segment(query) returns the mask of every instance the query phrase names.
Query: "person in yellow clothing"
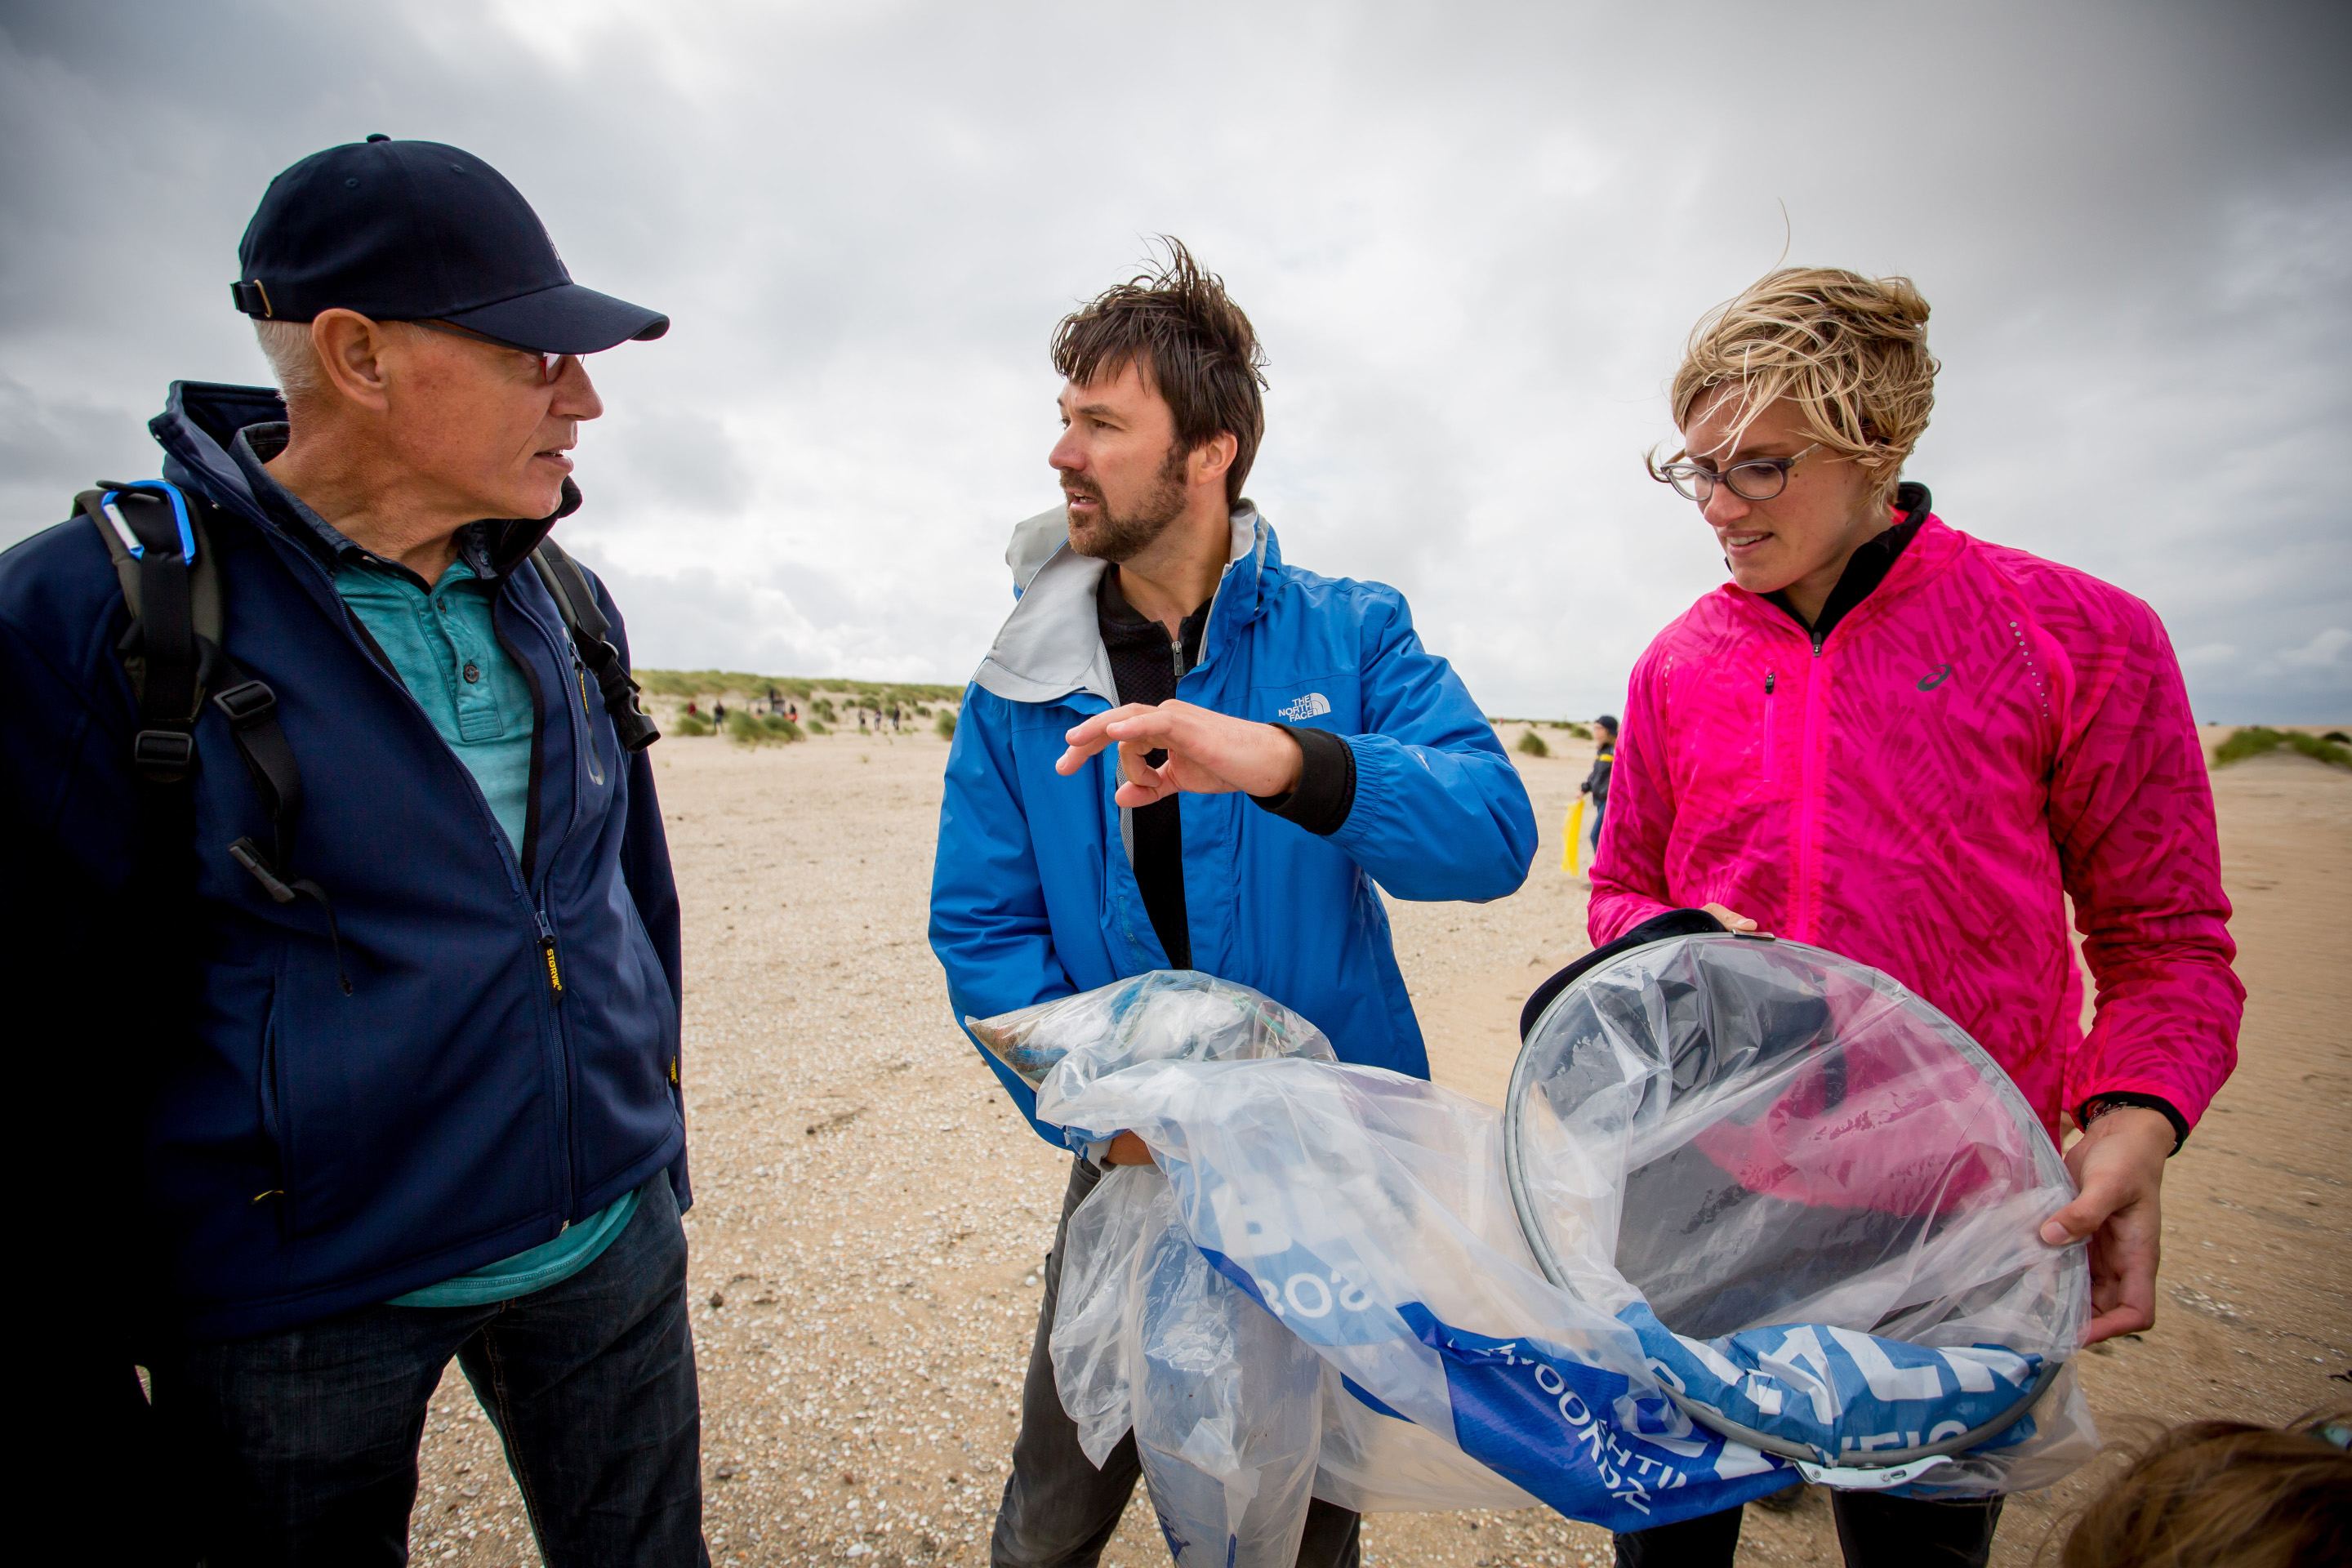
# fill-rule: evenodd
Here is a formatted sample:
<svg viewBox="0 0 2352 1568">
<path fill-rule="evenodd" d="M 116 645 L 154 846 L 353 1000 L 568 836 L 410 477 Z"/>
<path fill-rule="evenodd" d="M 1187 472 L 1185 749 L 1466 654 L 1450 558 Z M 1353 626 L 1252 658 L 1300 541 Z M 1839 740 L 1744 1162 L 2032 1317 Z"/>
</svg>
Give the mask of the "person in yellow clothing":
<svg viewBox="0 0 2352 1568">
<path fill-rule="evenodd" d="M 1619 728 L 1616 717 L 1602 714 L 1592 724 L 1599 744 L 1593 765 L 1580 785 L 1580 798 L 1572 808 L 1564 837 L 1563 869 L 1574 875 L 1587 858 L 1586 848 L 1596 854 L 1605 810 Z M 1589 827 L 1584 824 L 1588 798 L 1591 806 Z"/>
</svg>

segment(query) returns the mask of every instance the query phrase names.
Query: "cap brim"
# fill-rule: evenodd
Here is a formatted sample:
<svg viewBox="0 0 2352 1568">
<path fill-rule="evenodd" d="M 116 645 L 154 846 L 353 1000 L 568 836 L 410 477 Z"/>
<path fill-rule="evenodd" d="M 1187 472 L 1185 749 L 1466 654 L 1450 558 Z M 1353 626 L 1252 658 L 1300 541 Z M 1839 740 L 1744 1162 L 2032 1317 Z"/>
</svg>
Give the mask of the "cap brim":
<svg viewBox="0 0 2352 1568">
<path fill-rule="evenodd" d="M 667 316 L 575 284 L 569 283 L 443 317 L 450 322 L 517 347 L 551 353 L 589 353 L 604 351 L 626 341 L 656 339 L 670 327 Z"/>
</svg>

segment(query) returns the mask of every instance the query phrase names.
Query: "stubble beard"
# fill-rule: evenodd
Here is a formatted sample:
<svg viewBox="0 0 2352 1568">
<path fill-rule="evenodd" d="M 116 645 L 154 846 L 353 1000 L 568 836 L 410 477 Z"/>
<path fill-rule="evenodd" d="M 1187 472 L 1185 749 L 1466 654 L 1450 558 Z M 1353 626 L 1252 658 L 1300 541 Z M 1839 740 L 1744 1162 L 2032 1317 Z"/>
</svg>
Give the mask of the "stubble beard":
<svg viewBox="0 0 2352 1568">
<path fill-rule="evenodd" d="M 1067 514 L 1071 547 L 1080 554 L 1117 563 L 1125 563 L 1155 542 L 1181 516 L 1185 500 L 1183 480 L 1187 453 L 1180 443 L 1171 447 L 1149 491 L 1131 510 L 1115 514 L 1099 489 L 1089 481 L 1069 475 L 1062 481 L 1066 495 L 1081 495 L 1097 501 L 1097 517 L 1085 523 Z"/>
</svg>

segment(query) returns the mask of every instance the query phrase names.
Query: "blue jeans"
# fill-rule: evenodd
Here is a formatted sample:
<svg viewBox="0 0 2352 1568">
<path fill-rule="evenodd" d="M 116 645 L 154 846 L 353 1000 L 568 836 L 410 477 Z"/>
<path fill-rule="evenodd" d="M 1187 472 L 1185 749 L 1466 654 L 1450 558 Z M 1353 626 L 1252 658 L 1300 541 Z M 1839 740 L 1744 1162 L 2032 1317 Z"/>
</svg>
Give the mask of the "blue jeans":
<svg viewBox="0 0 2352 1568">
<path fill-rule="evenodd" d="M 575 1276 L 516 1300 L 470 1308 L 373 1307 L 254 1340 L 179 1347 L 152 1367 L 152 1394 L 172 1465 L 184 1479 L 190 1526 L 206 1568 L 309 1563 L 354 1568 L 404 1564 L 426 1405 L 452 1357 L 457 1360 L 500 1435 L 547 1568 L 633 1565 L 701 1568 L 709 1562 L 701 1533 L 698 1403 L 686 1295 L 686 1241 L 667 1173 L 642 1188 L 638 1211 L 600 1258 Z"/>
</svg>

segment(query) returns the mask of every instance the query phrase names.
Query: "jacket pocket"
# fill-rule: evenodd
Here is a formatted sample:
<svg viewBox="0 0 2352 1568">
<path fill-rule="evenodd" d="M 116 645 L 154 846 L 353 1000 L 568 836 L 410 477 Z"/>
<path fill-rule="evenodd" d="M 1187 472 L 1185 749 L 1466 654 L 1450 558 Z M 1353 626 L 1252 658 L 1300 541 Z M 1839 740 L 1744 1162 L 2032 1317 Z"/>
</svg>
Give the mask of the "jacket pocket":
<svg viewBox="0 0 2352 1568">
<path fill-rule="evenodd" d="M 282 961 L 278 973 L 273 974 L 269 1001 L 264 1018 L 257 1075 L 259 1123 L 268 1150 L 267 1182 L 249 1200 L 255 1205 L 273 1208 L 282 1236 L 291 1231 L 289 1184 L 289 1164 L 282 1109 L 286 1100 L 280 1046 L 280 1000 L 283 978 Z"/>
</svg>

